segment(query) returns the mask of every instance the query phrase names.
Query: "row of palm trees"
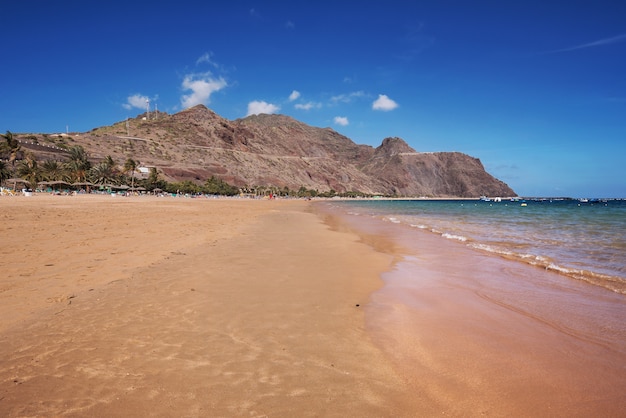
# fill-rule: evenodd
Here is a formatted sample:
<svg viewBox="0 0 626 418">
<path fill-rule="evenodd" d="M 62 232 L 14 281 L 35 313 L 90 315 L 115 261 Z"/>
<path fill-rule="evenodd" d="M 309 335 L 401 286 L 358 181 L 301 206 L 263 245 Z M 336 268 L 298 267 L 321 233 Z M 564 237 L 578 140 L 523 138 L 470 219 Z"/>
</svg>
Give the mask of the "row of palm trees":
<svg viewBox="0 0 626 418">
<path fill-rule="evenodd" d="M 111 156 L 107 156 L 103 161 L 93 165 L 89 160 L 87 152 L 80 146 L 73 146 L 67 149 L 69 154 L 66 161 L 48 160 L 41 162 L 37 161 L 32 153 L 22 150 L 20 143 L 11 132 L 7 130 L 7 134 L 0 134 L 5 140 L 0 142 L 0 183 L 13 177 L 18 177 L 26 181 L 34 189 L 40 182 L 62 181 L 70 183 L 90 183 L 98 185 L 113 184 L 123 184 L 130 180 L 132 188 L 136 180 L 134 174 L 139 163 L 129 157 L 120 168 Z M 7 156 L 6 160 L 1 159 Z M 151 174 L 156 176 L 156 172 Z M 17 158 L 21 155 L 21 159 Z"/>
</svg>

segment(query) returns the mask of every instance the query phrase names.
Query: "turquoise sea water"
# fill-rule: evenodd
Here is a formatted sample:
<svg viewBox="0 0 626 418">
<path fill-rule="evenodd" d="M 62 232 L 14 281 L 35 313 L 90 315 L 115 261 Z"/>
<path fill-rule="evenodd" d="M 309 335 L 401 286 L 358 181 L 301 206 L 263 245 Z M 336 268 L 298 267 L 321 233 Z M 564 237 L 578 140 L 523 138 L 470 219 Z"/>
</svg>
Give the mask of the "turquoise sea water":
<svg viewBox="0 0 626 418">
<path fill-rule="evenodd" d="M 538 199 L 521 201 L 427 200 L 361 200 L 332 202 L 332 205 L 353 215 L 372 217 L 437 234 L 443 239 L 456 240 L 476 250 L 511 259 L 545 269 L 556 271 L 573 279 L 585 281 L 626 295 L 626 200 L 591 201 Z"/>
</svg>

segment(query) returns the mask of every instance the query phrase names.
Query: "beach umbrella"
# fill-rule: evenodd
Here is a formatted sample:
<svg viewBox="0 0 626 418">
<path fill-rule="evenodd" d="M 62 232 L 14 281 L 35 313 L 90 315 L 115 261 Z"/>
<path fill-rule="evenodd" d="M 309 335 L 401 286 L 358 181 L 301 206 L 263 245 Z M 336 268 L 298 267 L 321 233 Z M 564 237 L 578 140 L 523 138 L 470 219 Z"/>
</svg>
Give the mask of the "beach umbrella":
<svg viewBox="0 0 626 418">
<path fill-rule="evenodd" d="M 54 181 L 49 181 L 47 185 L 52 186 L 53 190 L 56 190 L 57 186 L 68 186 L 71 184 L 69 183 L 64 181 L 58 180 Z"/>
<path fill-rule="evenodd" d="M 37 183 L 37 187 L 40 189 L 42 189 L 46 186 L 48 186 L 50 182 L 48 181 L 41 181 Z"/>
<path fill-rule="evenodd" d="M 12 178 L 10 179 L 5 180 L 6 185 L 7 184 L 13 184 L 13 190 L 16 190 L 17 184 L 22 184 L 26 185 L 30 184 L 27 180 L 20 178 Z"/>
<path fill-rule="evenodd" d="M 89 188 L 94 186 L 95 184 L 90 182 L 84 181 L 86 182 L 76 182 L 72 184 L 73 187 L 78 188 L 85 187 L 89 193 L 90 189 Z"/>
<path fill-rule="evenodd" d="M 114 184 L 109 183 L 106 183 L 98 185 L 100 190 L 108 190 L 106 191 L 111 192 L 114 190 L 118 188 L 118 186 Z"/>
<path fill-rule="evenodd" d="M 129 186 L 125 185 L 118 185 L 110 184 L 106 184 L 102 186 L 101 185 L 101 189 L 102 187 L 112 190 L 110 191 L 117 190 L 125 190 L 129 189 Z"/>
</svg>

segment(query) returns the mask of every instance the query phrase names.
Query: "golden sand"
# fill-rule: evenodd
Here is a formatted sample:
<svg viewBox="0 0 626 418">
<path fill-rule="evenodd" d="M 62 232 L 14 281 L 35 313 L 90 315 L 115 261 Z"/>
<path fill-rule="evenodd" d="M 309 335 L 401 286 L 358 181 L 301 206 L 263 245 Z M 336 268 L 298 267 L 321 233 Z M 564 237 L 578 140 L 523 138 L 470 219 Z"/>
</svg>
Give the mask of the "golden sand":
<svg viewBox="0 0 626 418">
<path fill-rule="evenodd" d="M 412 409 L 399 375 L 365 332 L 362 306 L 368 302 L 369 294 L 381 285 L 378 274 L 389 267 L 391 258 L 357 242 L 357 236 L 331 231 L 300 201 L 224 200 L 169 198 L 128 198 L 104 196 L 35 196 L 0 200 L 1 215 L 0 282 L 0 416 L 388 416 Z"/>
</svg>

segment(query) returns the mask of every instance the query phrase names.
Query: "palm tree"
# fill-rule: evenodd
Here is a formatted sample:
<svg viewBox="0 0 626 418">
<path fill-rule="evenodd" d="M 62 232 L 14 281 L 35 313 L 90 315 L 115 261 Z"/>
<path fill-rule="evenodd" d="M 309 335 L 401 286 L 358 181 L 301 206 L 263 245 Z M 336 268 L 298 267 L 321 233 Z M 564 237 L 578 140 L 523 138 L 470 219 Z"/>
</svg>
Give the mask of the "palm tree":
<svg viewBox="0 0 626 418">
<path fill-rule="evenodd" d="M 116 164 L 112 156 L 111 155 L 107 155 L 103 161 L 103 163 L 110 167 L 113 171 L 116 165 Z"/>
<path fill-rule="evenodd" d="M 7 163 L 1 160 L 0 161 L 0 185 L 6 179 L 7 179 L 11 177 L 11 172 L 10 168 Z"/>
<path fill-rule="evenodd" d="M 124 170 L 131 173 L 131 188 L 134 188 L 134 173 L 137 166 L 137 162 L 130 158 L 128 158 L 125 163 L 124 166 Z"/>
<path fill-rule="evenodd" d="M 66 170 L 62 164 L 55 160 L 45 160 L 42 166 L 42 176 L 45 180 L 50 181 L 62 180 L 66 174 Z"/>
<path fill-rule="evenodd" d="M 145 186 L 148 190 L 152 190 L 156 188 L 161 188 L 157 185 L 159 185 L 159 179 L 158 172 L 156 167 L 150 167 L 149 172 L 148 178 L 144 181 Z"/>
<path fill-rule="evenodd" d="M 91 167 L 91 163 L 89 162 L 88 157 L 86 152 L 82 146 L 73 146 L 68 149 L 70 154 L 69 161 L 65 165 L 68 171 L 70 176 L 74 182 L 78 181 L 79 182 L 84 180 L 88 171 Z"/>
<path fill-rule="evenodd" d="M 31 155 L 33 154 L 28 153 L 25 159 L 20 162 L 17 168 L 17 175 L 27 181 L 34 190 L 37 186 L 37 183 L 40 181 L 41 175 L 36 159 Z"/>
<path fill-rule="evenodd" d="M 114 167 L 105 161 L 95 165 L 90 169 L 89 174 L 90 179 L 93 183 L 102 185 L 111 183 L 115 183 L 116 173 Z"/>
<path fill-rule="evenodd" d="M 13 167 L 14 165 L 18 154 L 21 150 L 21 145 L 11 132 L 7 130 L 5 134 L 0 135 L 1 136 L 6 139 L 6 141 L 3 147 L 6 148 L 9 155 L 9 161 Z"/>
<path fill-rule="evenodd" d="M 112 156 L 107 155 L 104 160 L 94 166 L 90 169 L 89 174 L 90 180 L 94 183 L 103 185 L 106 184 L 117 183 L 118 171 L 116 167 L 116 164 Z"/>
</svg>

